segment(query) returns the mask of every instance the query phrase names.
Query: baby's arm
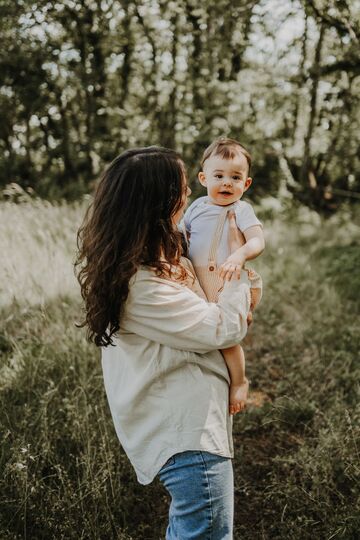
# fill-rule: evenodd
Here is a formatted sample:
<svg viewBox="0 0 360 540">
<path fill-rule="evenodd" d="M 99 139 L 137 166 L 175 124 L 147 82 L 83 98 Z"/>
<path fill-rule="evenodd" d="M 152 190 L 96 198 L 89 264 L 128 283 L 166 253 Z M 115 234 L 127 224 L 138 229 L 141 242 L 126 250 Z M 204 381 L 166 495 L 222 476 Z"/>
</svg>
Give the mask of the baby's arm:
<svg viewBox="0 0 360 540">
<path fill-rule="evenodd" d="M 252 260 L 262 253 L 265 247 L 265 241 L 262 227 L 259 225 L 255 225 L 250 227 L 243 232 L 245 243 L 230 255 L 226 261 L 221 265 L 219 274 L 223 279 L 230 280 L 233 274 L 238 278 L 240 278 L 240 273 L 243 266 L 247 260 Z M 233 227 L 236 226 L 235 216 L 231 215 L 229 218 L 229 227 Z"/>
<path fill-rule="evenodd" d="M 239 344 L 221 351 L 223 355 L 229 371 L 231 381 L 229 395 L 229 413 L 232 415 L 237 413 L 245 409 L 249 384 L 245 374 L 245 358 L 243 350 Z"/>
<path fill-rule="evenodd" d="M 254 259 L 264 251 L 265 245 L 263 230 L 260 225 L 255 225 L 245 230 L 243 234 L 246 240 L 245 244 L 238 249 L 234 254 L 238 254 L 238 258 L 242 258 L 246 261 Z"/>
</svg>

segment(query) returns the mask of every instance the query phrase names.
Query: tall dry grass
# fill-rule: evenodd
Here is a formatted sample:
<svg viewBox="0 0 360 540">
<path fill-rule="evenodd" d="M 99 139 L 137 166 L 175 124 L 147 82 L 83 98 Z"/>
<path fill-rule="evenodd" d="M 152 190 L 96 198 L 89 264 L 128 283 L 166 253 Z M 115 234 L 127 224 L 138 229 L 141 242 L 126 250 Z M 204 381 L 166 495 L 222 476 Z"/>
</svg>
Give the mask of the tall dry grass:
<svg viewBox="0 0 360 540">
<path fill-rule="evenodd" d="M 78 290 L 72 267 L 76 250 L 76 233 L 82 218 L 84 204 L 78 204 L 68 205 L 64 203 L 56 204 L 40 200 L 35 200 L 20 204 L 12 202 L 0 202 L 0 251 L 1 255 L 0 274 L 0 306 L 7 306 L 15 301 L 20 304 L 31 305 L 41 304 L 60 295 L 76 296 Z"/>
</svg>

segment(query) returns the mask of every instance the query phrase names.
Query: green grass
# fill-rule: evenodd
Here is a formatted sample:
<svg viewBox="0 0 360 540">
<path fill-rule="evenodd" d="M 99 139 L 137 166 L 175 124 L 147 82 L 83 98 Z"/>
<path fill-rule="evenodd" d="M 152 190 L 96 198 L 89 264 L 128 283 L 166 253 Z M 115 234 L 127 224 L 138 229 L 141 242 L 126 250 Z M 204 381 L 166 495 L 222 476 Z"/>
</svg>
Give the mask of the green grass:
<svg viewBox="0 0 360 540">
<path fill-rule="evenodd" d="M 254 394 L 263 398 L 262 406 L 250 406 L 247 412 L 235 418 L 235 540 L 278 539 L 290 540 L 323 539 L 357 539 L 360 527 L 360 369 L 358 360 L 360 341 L 358 296 L 360 251 L 357 229 L 344 214 L 324 223 L 314 214 L 302 210 L 266 223 L 267 251 L 255 264 L 264 277 L 265 295 L 245 344 L 248 372 Z M 6 250 L 5 240 L 0 240 L 6 259 L 6 279 L 12 294 L 3 293 L 0 329 L 0 434 L 2 443 L 0 457 L 0 539 L 86 539 L 153 540 L 165 537 L 168 498 L 157 480 L 150 486 L 140 486 L 116 438 L 104 392 L 98 350 L 87 343 L 83 332 L 75 328 L 75 322 L 82 316 L 77 290 L 70 278 L 74 248 L 74 234 L 84 209 L 80 206 L 52 206 L 38 204 L 16 207 L 18 226 L 23 236 L 21 257 L 16 249 Z M 9 212 L 1 214 L 0 227 L 7 234 L 14 225 Z M 52 280 L 55 270 L 68 278 Z M 56 257 L 48 257 L 56 245 Z"/>
</svg>

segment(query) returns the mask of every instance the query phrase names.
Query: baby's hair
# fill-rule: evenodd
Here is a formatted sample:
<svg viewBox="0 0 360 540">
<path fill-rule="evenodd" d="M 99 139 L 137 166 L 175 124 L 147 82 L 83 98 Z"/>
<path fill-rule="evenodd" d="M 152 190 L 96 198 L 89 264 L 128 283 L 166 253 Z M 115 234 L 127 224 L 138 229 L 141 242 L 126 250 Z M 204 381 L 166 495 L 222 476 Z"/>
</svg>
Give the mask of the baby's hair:
<svg viewBox="0 0 360 540">
<path fill-rule="evenodd" d="M 248 163 L 248 176 L 250 172 L 252 160 L 251 155 L 247 149 L 244 146 L 234 139 L 229 138 L 221 137 L 212 142 L 205 150 L 202 157 L 201 162 L 202 168 L 204 164 L 207 159 L 208 159 L 213 155 L 220 155 L 224 159 L 233 159 L 239 151 L 244 155 Z"/>
</svg>

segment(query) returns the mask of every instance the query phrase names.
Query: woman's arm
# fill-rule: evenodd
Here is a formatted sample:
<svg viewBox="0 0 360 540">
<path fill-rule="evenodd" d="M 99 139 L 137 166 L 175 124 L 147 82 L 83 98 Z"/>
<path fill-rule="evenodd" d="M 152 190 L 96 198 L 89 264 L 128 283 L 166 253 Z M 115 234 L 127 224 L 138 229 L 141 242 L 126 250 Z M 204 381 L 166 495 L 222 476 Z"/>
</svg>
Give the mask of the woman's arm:
<svg viewBox="0 0 360 540">
<path fill-rule="evenodd" d="M 138 273 L 131 287 L 124 314 L 121 323 L 121 330 L 140 335 L 150 340 L 175 348 L 201 353 L 232 346 L 240 342 L 247 333 L 247 317 L 250 306 L 250 293 L 248 285 L 240 283 L 236 280 L 226 283 L 217 304 L 206 302 L 189 289 L 178 284 L 161 278 L 157 278 L 149 272 L 143 270 Z"/>
</svg>

